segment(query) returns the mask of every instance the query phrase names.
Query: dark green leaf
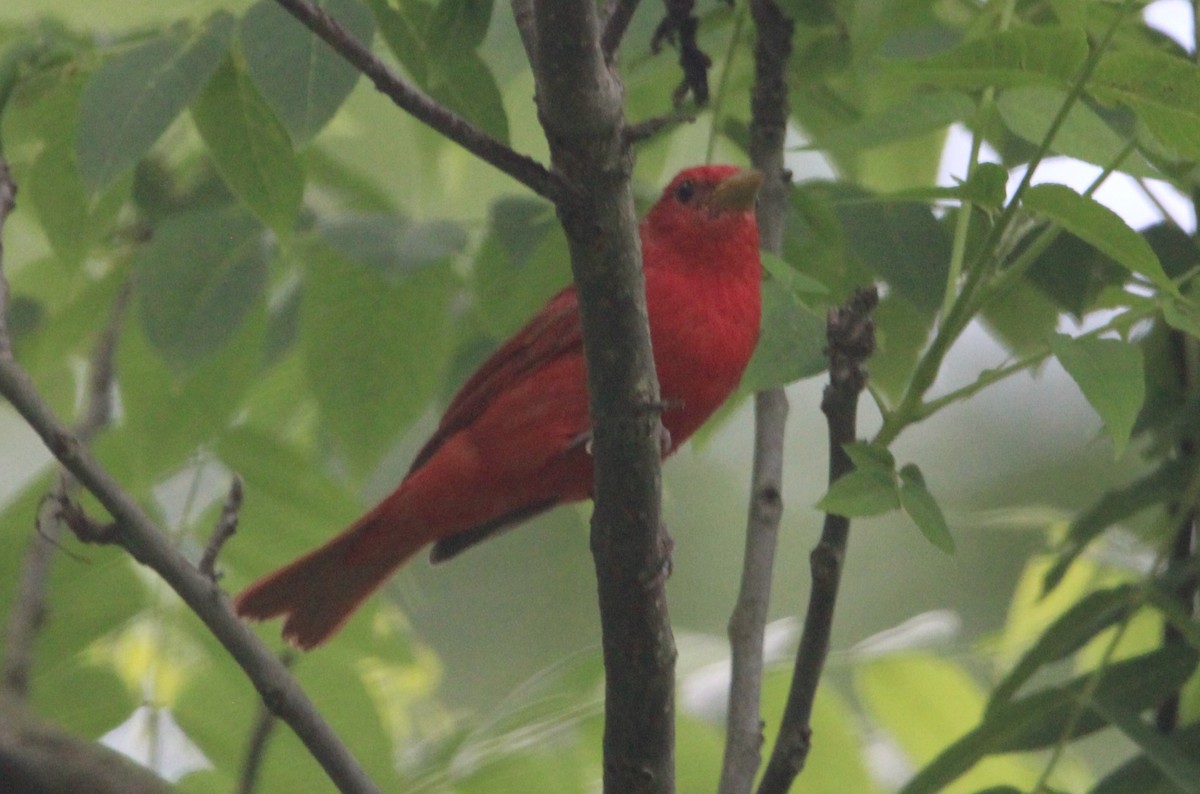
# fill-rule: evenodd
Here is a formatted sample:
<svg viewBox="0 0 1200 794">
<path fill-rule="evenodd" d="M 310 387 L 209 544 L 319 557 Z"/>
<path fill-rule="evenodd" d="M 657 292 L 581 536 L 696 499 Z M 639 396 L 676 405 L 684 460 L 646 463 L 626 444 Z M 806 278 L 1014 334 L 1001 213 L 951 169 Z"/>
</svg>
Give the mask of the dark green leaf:
<svg viewBox="0 0 1200 794">
<path fill-rule="evenodd" d="M 360 73 L 317 36 L 295 20 L 277 2 L 262 0 L 247 10 L 239 26 L 239 39 L 249 75 L 297 144 L 308 142 L 327 124 L 349 95 Z M 360 43 L 369 48 L 374 34 L 374 20 L 369 10 L 355 0 L 321 0 L 316 3 Z"/>
<path fill-rule="evenodd" d="M 1042 351 L 1056 333 L 1061 311 L 1045 295 L 1022 278 L 1008 283 L 1002 291 L 995 291 L 981 311 L 981 318 L 1004 346 L 1015 355 L 1024 355 Z"/>
<path fill-rule="evenodd" d="M 1059 558 L 1046 574 L 1044 591 L 1049 592 L 1059 583 L 1070 565 L 1094 538 L 1110 526 L 1152 506 L 1163 504 L 1177 498 L 1192 476 L 1192 470 L 1187 459 L 1165 462 L 1160 468 L 1124 487 L 1109 491 L 1070 524 L 1066 537 L 1058 551 Z"/>
<path fill-rule="evenodd" d="M 1091 790 L 1089 794 L 1176 794 L 1180 789 L 1146 753 L 1134 757 L 1107 775 Z M 1170 743 L 1175 752 L 1190 758 L 1200 757 L 1200 724 L 1192 724 L 1179 729 L 1161 740 Z"/>
<path fill-rule="evenodd" d="M 1173 279 L 1181 277 L 1200 263 L 1200 247 L 1193 236 L 1184 231 L 1176 224 L 1168 221 L 1164 221 L 1142 229 L 1141 233 L 1159 259 L 1165 272 Z"/>
<path fill-rule="evenodd" d="M 995 163 L 983 162 L 977 164 L 966 182 L 957 187 L 961 197 L 981 207 L 988 209 L 998 209 L 1005 203 L 1008 172 L 1004 167 Z"/>
<path fill-rule="evenodd" d="M 1200 68 L 1183 58 L 1143 48 L 1134 51 L 1109 52 L 1101 59 L 1089 83 L 1090 90 L 1101 101 L 1128 105 L 1157 139 L 1175 150 L 1185 159 L 1200 159 Z"/>
<path fill-rule="evenodd" d="M 934 318 L 932 313 L 919 310 L 905 299 L 895 294 L 887 294 L 881 300 L 874 314 L 877 348 L 867 364 L 872 384 L 891 400 L 899 400 L 908 384 L 918 356 L 928 341 Z"/>
<path fill-rule="evenodd" d="M 1051 145 L 1050 151 L 1104 167 L 1111 166 L 1123 152 L 1128 141 L 1086 104 L 1075 102 L 1057 132 Z M 1040 144 L 1049 131 L 1051 123 L 1067 98 L 1067 92 L 1060 88 L 1045 86 L 1026 86 L 1009 89 L 1001 93 L 997 99 L 997 107 L 1006 126 L 1016 135 L 1033 144 Z M 1149 177 L 1160 176 L 1136 151 L 1123 160 L 1121 170 L 1136 176 Z"/>
<path fill-rule="evenodd" d="M 1052 345 L 1054 353 L 1102 419 L 1113 441 L 1115 454 L 1118 458 L 1123 452 L 1132 432 L 1134 423 L 1145 400 L 1145 386 L 1142 350 L 1136 345 L 1114 339 L 1083 337 L 1075 339 L 1059 335 Z"/>
<path fill-rule="evenodd" d="M 195 96 L 224 59 L 235 24 L 234 17 L 220 12 L 199 27 L 180 32 L 172 31 L 154 37 L 108 60 L 86 83 L 80 102 L 80 119 L 76 143 L 80 171 L 85 183 L 94 193 L 104 189 L 142 157 Z"/>
<path fill-rule="evenodd" d="M 767 278 L 763 284 L 761 325 L 757 346 L 742 378 L 740 391 L 753 392 L 787 384 L 823 371 L 827 365 L 825 353 L 825 319 L 800 301 L 793 290 L 774 278 Z"/>
<path fill-rule="evenodd" d="M 1087 703 L 1080 704 L 1080 698 L 1093 686 L 1089 672 L 1060 687 L 1053 687 L 989 711 L 980 725 L 945 750 L 901 789 L 902 794 L 921 794 L 940 791 L 985 757 L 994 754 L 1041 749 L 1058 743 L 1066 730 L 1068 738 L 1082 737 L 1106 726 L 1109 720 Z M 1115 704 L 1134 712 L 1154 705 L 1166 694 L 1176 690 L 1196 668 L 1197 652 L 1185 646 L 1175 646 L 1109 665 L 1092 694 L 1093 701 Z"/>
<path fill-rule="evenodd" d="M 493 0 L 440 0 L 429 20 L 427 38 L 438 50 L 449 54 L 463 49 L 474 50 L 478 49 L 485 39 L 490 23 L 493 7 Z"/>
<path fill-rule="evenodd" d="M 902 467 L 899 472 L 900 478 L 899 497 L 900 505 L 915 523 L 927 540 L 946 553 L 953 553 L 955 546 L 948 525 L 939 506 L 927 487 L 922 474 L 916 465 L 910 463 Z"/>
<path fill-rule="evenodd" d="M 939 308 L 945 289 L 951 251 L 951 240 L 945 228 L 936 220 L 929 206 L 912 203 L 868 203 L 848 200 L 836 205 L 836 211 L 851 250 L 904 298 L 920 309 L 931 312 Z"/>
<path fill-rule="evenodd" d="M 506 198 L 493 204 L 488 233 L 477 254 L 473 271 L 472 295 L 484 328 L 493 339 L 503 339 L 520 327 L 547 299 L 570 281 L 569 254 L 565 237 L 555 219 L 552 208 L 544 202 L 526 199 Z"/>
<path fill-rule="evenodd" d="M 286 131 L 255 89 L 247 74 L 238 70 L 228 58 L 201 92 L 191 107 L 192 117 L 219 171 L 232 191 L 267 225 L 281 237 L 290 237 L 302 199 L 304 176 Z"/>
<path fill-rule="evenodd" d="M 422 88 L 439 101 L 502 141 L 508 140 L 508 122 L 499 88 L 489 68 L 476 51 L 475 42 L 481 41 L 491 14 L 491 3 L 477 0 L 446 0 L 435 10 L 422 0 L 398 0 L 393 5 L 384 0 L 369 0 L 382 36 L 393 53 Z"/>
<path fill-rule="evenodd" d="M 993 690 L 988 707 L 990 712 L 1003 707 L 1034 674 L 1045 665 L 1061 660 L 1085 645 L 1102 632 L 1124 619 L 1141 604 L 1132 585 L 1121 585 L 1110 589 L 1093 591 L 1074 604 L 1045 629 L 1033 645 Z"/>
<path fill-rule="evenodd" d="M 1200 794 L 1200 766 L 1188 753 L 1182 752 L 1177 742 L 1146 725 L 1136 712 L 1113 698 L 1099 699 L 1094 708 L 1144 750 L 1144 755 L 1181 794 Z"/>
<path fill-rule="evenodd" d="M 1078 72 L 1089 52 L 1085 31 L 1046 27 L 1024 27 L 969 39 L 951 50 L 919 61 L 892 62 L 889 69 L 896 77 L 915 82 L 962 90 L 1033 84 L 1066 85 Z"/>
<path fill-rule="evenodd" d="M 374 466 L 404 428 L 417 418 L 436 389 L 452 343 L 448 303 L 457 283 L 447 263 L 426 266 L 408 274 L 388 274 L 341 258 L 332 251 L 314 247 L 304 253 L 308 259 L 301 312 L 301 345 L 308 376 L 320 409 L 322 425 L 337 443 L 341 453 L 359 475 Z"/>
<path fill-rule="evenodd" d="M 239 208 L 193 211 L 168 218 L 156 230 L 153 238 L 134 257 L 140 315 L 147 337 L 174 371 L 185 372 L 223 346 L 233 337 L 252 308 L 260 303 L 265 285 L 268 254 L 261 225 Z"/>
<path fill-rule="evenodd" d="M 1127 225 L 1119 215 L 1090 197 L 1084 197 L 1062 184 L 1038 184 L 1027 190 L 1022 202 L 1026 209 L 1049 219 L 1092 245 L 1132 272 L 1143 275 L 1162 290 L 1176 295 L 1178 291 L 1164 271 L 1161 264 L 1145 239 Z"/>
<path fill-rule="evenodd" d="M 1093 245 L 1072 234 L 1063 232 L 1059 234 L 1027 270 L 1026 278 L 1060 308 L 1069 311 L 1079 319 L 1092 308 L 1096 300 L 1105 288 L 1121 284 L 1127 277 L 1127 271 Z M 1041 232 L 1039 228 L 1031 237 Z"/>
</svg>

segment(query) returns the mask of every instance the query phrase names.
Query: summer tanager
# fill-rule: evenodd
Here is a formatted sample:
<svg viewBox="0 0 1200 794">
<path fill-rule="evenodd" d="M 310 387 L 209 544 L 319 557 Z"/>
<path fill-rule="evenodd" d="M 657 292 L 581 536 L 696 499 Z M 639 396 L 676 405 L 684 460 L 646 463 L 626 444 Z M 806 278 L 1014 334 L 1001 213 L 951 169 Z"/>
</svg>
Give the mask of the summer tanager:
<svg viewBox="0 0 1200 794">
<path fill-rule="evenodd" d="M 435 432 L 417 455 L 407 476 L 388 497 L 331 541 L 251 585 L 234 601 L 238 614 L 255 620 L 284 616 L 283 638 L 305 650 L 321 643 L 338 630 L 360 603 L 421 548 L 432 542 L 432 561 L 444 560 L 483 539 L 558 504 L 591 498 L 593 485 L 588 399 L 577 292 L 571 285 L 556 295 L 466 381 L 449 405 Z M 726 166 L 708 166 L 686 169 L 674 178 L 640 225 L 648 318 L 663 403 L 664 457 L 685 441 L 735 389 L 755 347 L 759 330 L 761 273 L 754 205 L 762 175 Z"/>
</svg>

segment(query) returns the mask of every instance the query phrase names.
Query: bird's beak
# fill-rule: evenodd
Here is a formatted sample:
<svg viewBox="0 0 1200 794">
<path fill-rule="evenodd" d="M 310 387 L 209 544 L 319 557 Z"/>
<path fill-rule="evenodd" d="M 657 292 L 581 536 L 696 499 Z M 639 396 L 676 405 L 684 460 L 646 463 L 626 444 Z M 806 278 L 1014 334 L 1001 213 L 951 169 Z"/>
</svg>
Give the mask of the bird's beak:
<svg viewBox="0 0 1200 794">
<path fill-rule="evenodd" d="M 725 178 L 711 192 L 706 203 L 713 211 L 753 211 L 758 192 L 763 182 L 763 173 L 755 169 L 747 169 Z"/>
</svg>

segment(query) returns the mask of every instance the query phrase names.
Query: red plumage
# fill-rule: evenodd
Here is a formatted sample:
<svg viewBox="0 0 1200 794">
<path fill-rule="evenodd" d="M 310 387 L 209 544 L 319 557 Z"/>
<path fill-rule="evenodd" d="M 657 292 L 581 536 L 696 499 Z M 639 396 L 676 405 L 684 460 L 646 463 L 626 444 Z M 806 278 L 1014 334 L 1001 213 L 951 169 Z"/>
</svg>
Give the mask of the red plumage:
<svg viewBox="0 0 1200 794">
<path fill-rule="evenodd" d="M 587 442 L 590 425 L 577 293 L 572 285 L 556 295 L 469 378 L 450 403 L 435 432 L 417 455 L 407 476 L 392 494 L 331 541 L 251 585 L 234 601 L 238 614 L 255 620 L 286 616 L 282 636 L 299 648 L 311 648 L 335 633 L 362 601 L 422 547 L 433 542 L 433 561 L 447 558 L 502 529 L 553 506 L 591 497 L 593 470 Z M 761 269 L 753 204 L 762 175 L 726 166 L 706 166 L 685 170 L 675 177 L 640 225 L 649 325 L 662 398 L 671 406 L 661 415 L 674 449 L 688 439 L 736 387 L 754 349 L 759 329 Z"/>
</svg>

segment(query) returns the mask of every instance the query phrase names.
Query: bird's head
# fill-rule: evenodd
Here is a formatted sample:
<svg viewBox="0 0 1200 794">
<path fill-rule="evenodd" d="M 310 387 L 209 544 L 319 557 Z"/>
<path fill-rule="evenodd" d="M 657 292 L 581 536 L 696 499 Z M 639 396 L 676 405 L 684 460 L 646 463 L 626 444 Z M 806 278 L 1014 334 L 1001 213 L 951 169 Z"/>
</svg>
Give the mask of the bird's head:
<svg viewBox="0 0 1200 794">
<path fill-rule="evenodd" d="M 758 236 L 754 212 L 757 195 L 763 180 L 762 172 L 723 165 L 709 165 L 686 169 L 677 174 L 666 187 L 658 201 L 647 214 L 642 227 L 643 245 L 648 241 L 665 244 L 678 251 L 706 250 L 715 252 L 729 245 L 758 247 Z"/>
</svg>

